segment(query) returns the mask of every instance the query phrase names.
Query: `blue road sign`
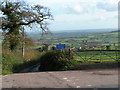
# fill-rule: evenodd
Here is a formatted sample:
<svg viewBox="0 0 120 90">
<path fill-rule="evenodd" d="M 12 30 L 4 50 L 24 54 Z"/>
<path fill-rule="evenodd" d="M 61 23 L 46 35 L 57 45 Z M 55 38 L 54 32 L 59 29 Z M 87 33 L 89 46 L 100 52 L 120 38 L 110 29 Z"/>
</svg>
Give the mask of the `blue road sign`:
<svg viewBox="0 0 120 90">
<path fill-rule="evenodd" d="M 56 47 L 56 49 L 65 49 L 66 47 L 66 45 L 64 44 L 57 44 Z"/>
</svg>

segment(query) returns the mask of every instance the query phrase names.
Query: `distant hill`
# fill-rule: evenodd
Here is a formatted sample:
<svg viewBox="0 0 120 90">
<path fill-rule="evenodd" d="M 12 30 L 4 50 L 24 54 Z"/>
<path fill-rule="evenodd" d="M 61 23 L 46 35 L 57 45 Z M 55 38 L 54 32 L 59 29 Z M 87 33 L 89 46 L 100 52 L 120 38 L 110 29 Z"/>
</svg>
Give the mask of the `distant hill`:
<svg viewBox="0 0 120 90">
<path fill-rule="evenodd" d="M 120 30 L 114 30 L 116 31 L 111 31 L 111 33 L 114 32 L 120 32 Z"/>
<path fill-rule="evenodd" d="M 53 31 L 52 33 L 52 37 L 67 37 L 72 36 L 85 35 L 93 34 L 104 33 L 108 33 L 117 31 L 117 29 L 87 29 L 83 30 L 71 30 L 59 31 L 61 30 L 57 31 Z M 35 32 L 28 32 L 27 35 L 27 37 L 32 38 L 30 39 L 36 40 L 40 39 L 41 35 L 40 31 L 39 33 Z M 51 37 L 50 35 L 49 37 Z"/>
<path fill-rule="evenodd" d="M 95 33 L 104 32 L 108 32 L 118 30 L 114 28 L 109 28 L 111 29 L 107 28 L 105 29 L 86 29 L 74 30 L 62 30 L 54 31 L 55 33 L 59 33 L 64 32 L 62 33 L 67 32 L 83 32 L 81 33 L 85 32 L 83 33 L 90 32 L 97 32 Z"/>
</svg>

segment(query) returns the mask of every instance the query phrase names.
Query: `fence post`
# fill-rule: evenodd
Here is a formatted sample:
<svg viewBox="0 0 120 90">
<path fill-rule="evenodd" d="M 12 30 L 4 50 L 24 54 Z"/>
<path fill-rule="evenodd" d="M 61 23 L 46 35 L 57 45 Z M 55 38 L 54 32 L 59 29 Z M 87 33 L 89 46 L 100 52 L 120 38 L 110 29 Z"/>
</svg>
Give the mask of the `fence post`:
<svg viewBox="0 0 120 90">
<path fill-rule="evenodd" d="M 100 64 L 102 61 L 102 51 L 100 49 Z"/>
</svg>

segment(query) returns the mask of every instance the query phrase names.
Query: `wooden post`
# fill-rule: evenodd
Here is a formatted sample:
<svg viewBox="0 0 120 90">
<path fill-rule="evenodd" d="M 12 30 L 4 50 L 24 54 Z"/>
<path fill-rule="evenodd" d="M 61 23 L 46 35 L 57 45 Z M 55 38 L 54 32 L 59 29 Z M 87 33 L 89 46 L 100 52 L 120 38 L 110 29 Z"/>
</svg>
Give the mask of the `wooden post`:
<svg viewBox="0 0 120 90">
<path fill-rule="evenodd" d="M 25 37 L 24 26 L 23 28 L 23 32 L 22 33 L 23 37 L 22 46 L 22 55 L 24 58 L 25 52 L 24 46 L 25 44 Z"/>
<path fill-rule="evenodd" d="M 69 51 L 69 60 L 70 58 L 71 51 L 69 47 L 68 51 L 69 49 L 68 53 Z"/>
<path fill-rule="evenodd" d="M 102 51 L 100 49 L 100 64 L 102 61 Z"/>
</svg>

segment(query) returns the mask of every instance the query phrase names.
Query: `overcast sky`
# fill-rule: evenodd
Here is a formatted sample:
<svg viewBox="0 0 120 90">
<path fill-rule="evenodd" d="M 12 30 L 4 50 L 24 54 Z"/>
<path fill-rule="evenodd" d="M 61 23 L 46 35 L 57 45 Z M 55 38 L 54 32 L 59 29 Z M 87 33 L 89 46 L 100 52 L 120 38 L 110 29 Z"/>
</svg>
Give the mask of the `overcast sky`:
<svg viewBox="0 0 120 90">
<path fill-rule="evenodd" d="M 54 21 L 50 22 L 49 28 L 53 31 L 56 30 L 72 30 L 89 29 L 93 29 L 110 28 L 117 28 L 118 26 L 118 1 L 120 0 L 28 0 L 29 4 L 38 4 L 42 5 L 51 9 L 52 14 L 54 18 Z"/>
</svg>

